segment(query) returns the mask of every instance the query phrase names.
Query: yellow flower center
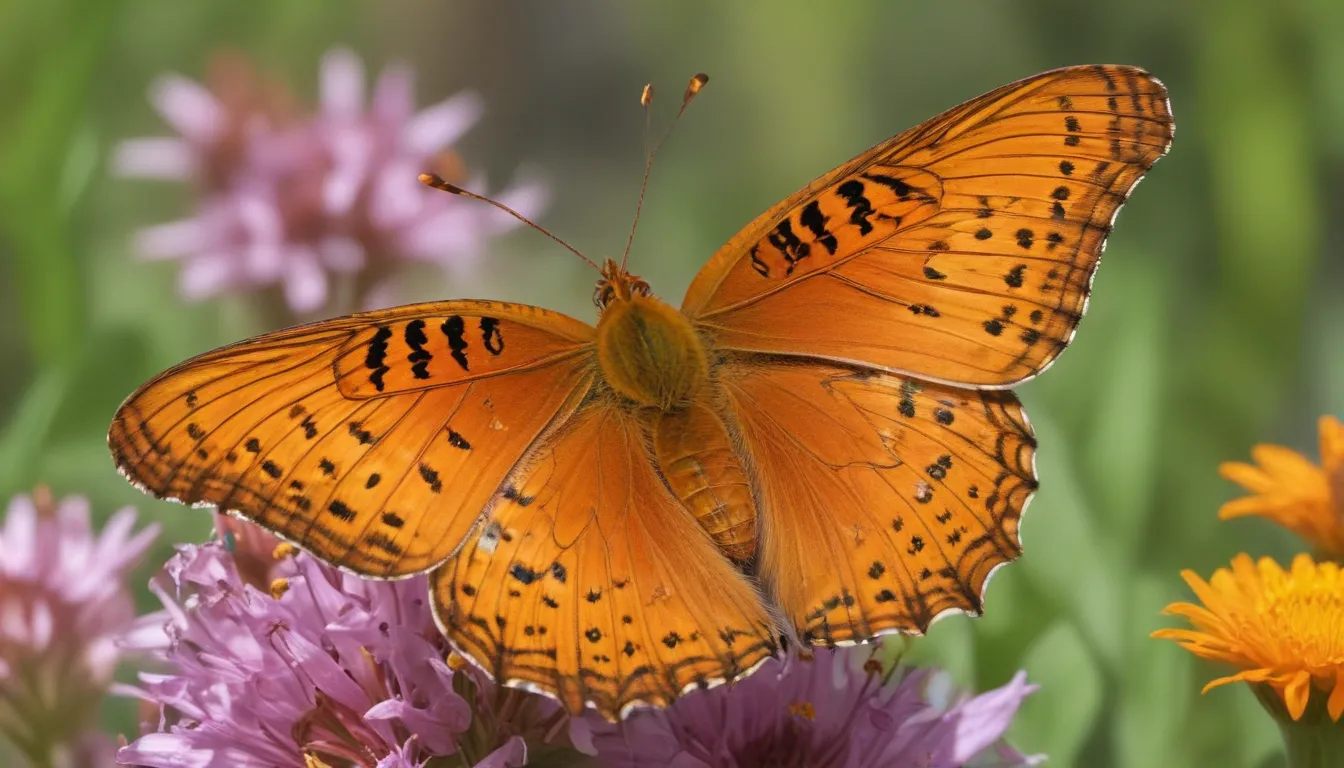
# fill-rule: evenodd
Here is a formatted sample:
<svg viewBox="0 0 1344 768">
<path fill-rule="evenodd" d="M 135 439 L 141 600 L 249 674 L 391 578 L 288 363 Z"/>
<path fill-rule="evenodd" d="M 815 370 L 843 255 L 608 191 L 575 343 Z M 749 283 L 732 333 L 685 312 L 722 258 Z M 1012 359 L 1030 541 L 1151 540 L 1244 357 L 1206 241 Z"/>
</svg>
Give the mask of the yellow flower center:
<svg viewBox="0 0 1344 768">
<path fill-rule="evenodd" d="M 1243 636 L 1254 656 L 1257 649 L 1266 657 L 1260 660 L 1268 666 L 1289 665 L 1310 670 L 1337 666 L 1344 662 L 1344 593 L 1340 580 L 1324 578 L 1289 578 L 1281 580 L 1267 578 L 1264 590 L 1255 602 L 1253 616 L 1241 617 Z"/>
<path fill-rule="evenodd" d="M 790 703 L 788 708 L 791 715 L 803 718 L 810 721 L 815 719 L 815 708 L 811 702 L 803 701 Z"/>
</svg>

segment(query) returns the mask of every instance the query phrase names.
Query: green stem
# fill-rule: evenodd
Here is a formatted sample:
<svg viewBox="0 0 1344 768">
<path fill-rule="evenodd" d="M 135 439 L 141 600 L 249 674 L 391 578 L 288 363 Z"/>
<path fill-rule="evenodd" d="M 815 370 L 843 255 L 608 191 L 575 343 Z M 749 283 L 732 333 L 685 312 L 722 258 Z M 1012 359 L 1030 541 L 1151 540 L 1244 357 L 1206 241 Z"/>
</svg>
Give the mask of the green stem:
<svg viewBox="0 0 1344 768">
<path fill-rule="evenodd" d="M 1251 686 L 1258 699 L 1275 720 L 1284 739 L 1288 768 L 1327 768 L 1344 764 L 1344 722 L 1333 722 L 1328 714 L 1326 704 L 1327 696 L 1320 691 L 1313 689 L 1306 709 L 1298 720 L 1294 721 L 1289 714 L 1281 697 L 1270 686 L 1260 684 Z"/>
</svg>

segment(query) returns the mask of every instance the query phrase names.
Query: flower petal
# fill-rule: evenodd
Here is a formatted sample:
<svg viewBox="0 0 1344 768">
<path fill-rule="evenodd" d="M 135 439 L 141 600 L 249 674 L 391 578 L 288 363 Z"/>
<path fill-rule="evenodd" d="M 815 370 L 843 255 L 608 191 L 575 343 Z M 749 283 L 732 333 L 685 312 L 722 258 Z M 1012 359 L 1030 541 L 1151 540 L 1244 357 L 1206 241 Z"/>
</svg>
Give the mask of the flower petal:
<svg viewBox="0 0 1344 768">
<path fill-rule="evenodd" d="M 185 181 L 196 175 L 200 169 L 200 157 L 189 143 L 177 138 L 155 138 L 129 139 L 121 142 L 114 148 L 110 163 L 112 173 L 118 176 L 151 179 Z"/>
<path fill-rule="evenodd" d="M 475 93 L 463 92 L 420 112 L 408 122 L 401 137 L 406 150 L 414 157 L 428 157 L 454 143 L 479 120 L 484 110 L 482 99 Z"/>
<path fill-rule="evenodd" d="M 1283 697 L 1289 713 L 1293 720 L 1299 720 L 1304 712 L 1308 703 L 1311 689 L 1311 675 L 1304 671 L 1298 673 L 1291 678 L 1284 688 L 1280 691 Z"/>
<path fill-rule="evenodd" d="M 520 768 L 527 764 L 527 753 L 526 744 L 523 739 L 518 736 L 513 736 L 503 745 L 475 764 L 475 768 Z"/>
<path fill-rule="evenodd" d="M 1333 688 L 1331 690 L 1327 704 L 1328 713 L 1333 722 L 1338 722 L 1344 714 L 1344 665 L 1342 665 L 1335 670 L 1335 676 Z"/>
<path fill-rule="evenodd" d="M 1258 494 L 1265 493 L 1275 490 L 1279 487 L 1275 479 L 1258 466 L 1241 462 L 1222 462 L 1218 468 L 1219 474 L 1227 480 L 1237 483 L 1253 493 Z"/>
<path fill-rule="evenodd" d="M 1325 415 L 1318 420 L 1319 448 L 1322 464 L 1327 469 L 1331 471 L 1339 471 L 1344 468 L 1344 423 L 1333 416 Z"/>
<path fill-rule="evenodd" d="M 309 252 L 301 255 L 296 255 L 286 260 L 285 295 L 289 306 L 296 312 L 301 314 L 316 311 L 326 301 L 328 289 L 327 277 L 314 256 Z"/>
<path fill-rule="evenodd" d="M 150 99 L 161 115 L 170 125 L 189 141 L 202 145 L 212 144 L 221 137 L 226 127 L 225 112 L 223 107 L 210 91 L 199 83 L 177 75 L 167 75 L 159 78 L 151 87 Z"/>
<path fill-rule="evenodd" d="M 356 54 L 348 48 L 338 47 L 330 50 L 323 56 L 320 66 L 320 99 L 323 111 L 328 117 L 349 118 L 357 117 L 363 108 L 365 81 L 365 70 L 362 62 Z"/>
<path fill-rule="evenodd" d="M 1026 683 L 1026 672 L 1019 671 L 1008 684 L 972 698 L 956 709 L 957 714 L 951 754 L 954 765 L 962 764 L 986 749 L 1003 735 L 1026 696 L 1035 691 L 1038 687 Z"/>
</svg>

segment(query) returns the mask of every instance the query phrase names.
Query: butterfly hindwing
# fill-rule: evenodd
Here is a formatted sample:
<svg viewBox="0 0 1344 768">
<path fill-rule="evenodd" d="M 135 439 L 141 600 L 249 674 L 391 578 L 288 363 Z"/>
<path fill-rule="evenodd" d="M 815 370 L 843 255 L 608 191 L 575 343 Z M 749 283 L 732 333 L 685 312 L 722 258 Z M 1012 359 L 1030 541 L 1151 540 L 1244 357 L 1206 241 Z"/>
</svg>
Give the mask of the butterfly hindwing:
<svg viewBox="0 0 1344 768">
<path fill-rule="evenodd" d="M 739 350 L 808 356 L 970 386 L 1008 386 L 1040 372 L 1065 348 L 1084 310 L 1092 278 L 1114 216 L 1132 188 L 1171 143 L 1172 121 L 1164 86 L 1146 73 L 1133 67 L 1099 66 L 1056 70 L 1005 86 L 953 109 L 874 148 L 763 214 L 720 250 L 692 283 L 682 307 L 719 346 Z"/>
<path fill-rule="evenodd" d="M 441 628 L 458 649 L 478 661 L 496 680 L 548 692 L 576 713 L 587 703 L 611 720 L 635 705 L 666 705 L 686 690 L 740 677 L 776 651 L 776 633 L 754 587 L 720 553 L 655 472 L 644 427 L 635 415 L 606 400 L 586 404 L 555 436 L 547 437 L 513 476 L 461 551 L 431 575 L 434 606 Z"/>
<path fill-rule="evenodd" d="M 489 302 L 440 302 L 354 316 L 268 334 L 187 361 L 150 381 L 124 402 L 113 420 L 108 441 L 120 470 L 154 495 L 231 510 L 302 546 L 327 561 L 367 575 L 389 577 L 424 571 L 445 559 L 456 549 L 516 461 L 551 422 L 567 413 L 590 386 L 590 327 L 561 315 L 530 307 Z M 459 325 L 477 329 L 478 337 L 417 331 Z M 455 363 L 454 352 L 479 363 L 474 373 Z"/>
<path fill-rule="evenodd" d="M 761 578 L 806 643 L 858 642 L 889 631 L 922 632 L 936 616 L 952 608 L 978 613 L 988 574 L 1020 553 L 1018 529 L 1021 514 L 1036 485 L 1033 460 L 1035 441 L 1020 405 L 1011 392 L 958 389 L 885 373 L 753 359 L 726 365 L 722 380 L 747 453 L 753 458 L 761 501 L 761 538 L 757 551 Z"/>
</svg>

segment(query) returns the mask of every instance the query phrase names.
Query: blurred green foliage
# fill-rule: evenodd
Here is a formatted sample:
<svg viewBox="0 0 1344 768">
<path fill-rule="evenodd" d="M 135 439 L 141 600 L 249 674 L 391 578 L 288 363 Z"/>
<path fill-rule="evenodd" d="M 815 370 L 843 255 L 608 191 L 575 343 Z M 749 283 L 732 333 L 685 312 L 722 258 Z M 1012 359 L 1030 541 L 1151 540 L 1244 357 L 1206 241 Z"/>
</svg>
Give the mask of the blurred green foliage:
<svg viewBox="0 0 1344 768">
<path fill-rule="evenodd" d="M 48 482 L 58 493 L 88 494 L 102 514 L 131 503 L 166 527 L 153 563 L 163 562 L 173 541 L 201 539 L 209 516 L 145 498 L 119 479 L 104 448 L 105 429 L 117 402 L 148 376 L 189 355 L 260 330 L 242 299 L 186 305 L 175 295 L 173 266 L 136 261 L 128 246 L 133 229 L 189 213 L 181 188 L 109 178 L 105 166 L 111 146 L 129 136 L 167 133 L 144 96 L 151 79 L 168 70 L 199 78 L 212 51 L 233 47 L 312 101 L 318 56 L 333 43 L 352 44 L 372 65 L 403 58 L 418 70 L 421 105 L 468 87 L 485 95 L 488 116 L 461 146 L 467 161 L 500 182 L 522 167 L 548 178 L 555 202 L 543 222 L 590 254 L 606 256 L 622 247 L 642 165 L 639 86 L 652 79 L 664 93 L 657 116 L 668 117 L 686 75 L 704 69 L 713 78 L 656 169 L 631 265 L 674 301 L 709 254 L 752 216 L 808 180 L 889 135 L 1002 83 L 1052 67 L 1087 62 L 1140 64 L 1168 83 L 1178 126 L 1175 147 L 1122 212 L 1075 346 L 1048 374 L 1020 389 L 1039 433 L 1042 488 L 1023 524 L 1026 555 L 995 577 L 983 619 L 947 618 L 914 645 L 917 659 L 948 665 L 967 685 L 994 687 L 1023 666 L 1041 686 L 1014 727 L 1019 746 L 1052 754 L 1054 766 L 1272 766 L 1279 760 L 1276 731 L 1247 691 L 1231 686 L 1201 698 L 1197 690 L 1214 672 L 1171 644 L 1147 639 L 1165 603 L 1187 596 L 1176 572 L 1185 566 L 1206 574 L 1241 550 L 1287 558 L 1301 544 L 1259 521 L 1216 522 L 1216 507 L 1235 492 L 1215 474 L 1218 461 L 1245 457 L 1254 441 L 1282 442 L 1313 455 L 1317 414 L 1344 412 L 1344 276 L 1338 210 L 1344 189 L 1344 7 L 1329 0 L 1089 3 L 1041 2 L 708 2 L 435 3 L 427 0 L 158 3 L 147 0 L 9 0 L 0 6 L 0 361 L 0 497 Z M 405 300 L 473 296 L 538 303 L 589 319 L 590 273 L 546 240 L 524 231 L 504 239 L 477 273 L 417 281 Z M 127 733 L 136 727 L 132 705 L 107 706 L 106 728 Z"/>
</svg>

